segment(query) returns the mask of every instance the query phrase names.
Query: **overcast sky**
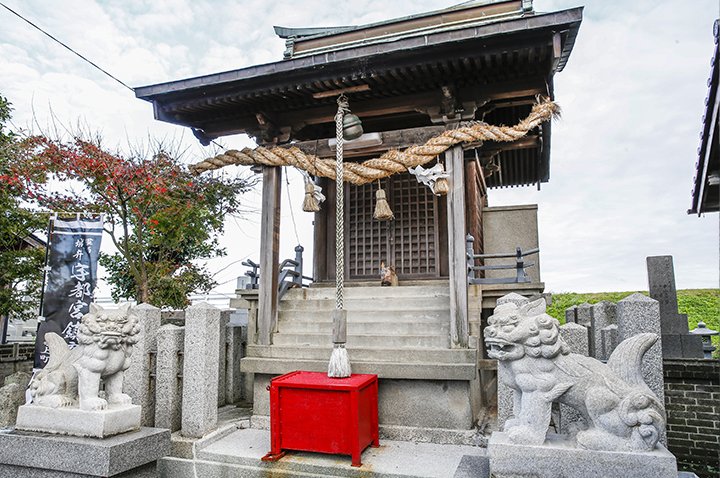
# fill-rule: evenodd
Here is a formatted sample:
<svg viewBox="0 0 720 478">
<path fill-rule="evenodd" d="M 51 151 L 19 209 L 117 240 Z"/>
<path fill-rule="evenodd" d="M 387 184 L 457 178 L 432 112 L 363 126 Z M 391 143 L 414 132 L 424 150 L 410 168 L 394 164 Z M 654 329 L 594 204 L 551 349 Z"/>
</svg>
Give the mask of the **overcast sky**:
<svg viewBox="0 0 720 478">
<path fill-rule="evenodd" d="M 647 289 L 645 256 L 672 254 L 679 288 L 718 288 L 718 213 L 703 217 L 687 216 L 713 47 L 712 24 L 720 12 L 718 0 L 654 1 L 588 0 L 575 48 L 564 71 L 555 76 L 556 99 L 563 109 L 563 117 L 553 126 L 551 178 L 539 193 L 534 187 L 490 192 L 491 206 L 538 202 L 542 275 L 548 291 L 607 291 Z M 446 7 L 459 2 L 419 0 L 277 0 L 222 0 L 90 1 L 1 0 L 131 86 L 141 86 L 281 60 L 285 42 L 274 36 L 272 25 L 300 27 L 362 24 Z M 46 128 L 53 116 L 63 124 L 84 123 L 103 133 L 107 145 L 136 143 L 150 136 L 173 139 L 188 147 L 187 162 L 195 162 L 214 152 L 200 146 L 188 130 L 154 121 L 151 105 L 135 98 L 133 94 L 0 7 L 0 92 L 14 104 L 14 126 L 26 129 Z M 282 239 L 281 257 L 292 257 L 296 239 L 289 204 L 291 199 L 300 242 L 312 250 L 311 214 L 301 212 L 302 180 L 296 172 L 290 172 L 290 195 L 283 190 Z M 232 261 L 258 257 L 259 214 L 253 213 L 229 221 L 225 241 L 229 255 L 208 265 L 216 272 Z M 244 273 L 239 263 L 217 273 L 218 292 L 232 294 L 235 277 Z M 580 6 L 581 2 L 562 0 L 535 0 L 535 11 L 545 12 Z M 252 145 L 245 136 L 223 138 L 222 143 L 230 147 Z M 257 208 L 260 190 L 247 195 L 248 208 Z M 232 166 L 224 174 L 243 173 Z M 106 285 L 98 293 L 109 295 Z"/>
</svg>

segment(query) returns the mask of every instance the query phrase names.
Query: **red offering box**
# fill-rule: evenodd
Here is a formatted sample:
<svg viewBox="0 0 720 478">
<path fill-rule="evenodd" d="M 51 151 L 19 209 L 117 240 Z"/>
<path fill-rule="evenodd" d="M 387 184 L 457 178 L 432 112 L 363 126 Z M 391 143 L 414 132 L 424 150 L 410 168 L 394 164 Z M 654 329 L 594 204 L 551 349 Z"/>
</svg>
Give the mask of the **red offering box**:
<svg viewBox="0 0 720 478">
<path fill-rule="evenodd" d="M 275 461 L 284 455 L 284 450 L 292 450 L 351 455 L 353 466 L 361 466 L 360 453 L 370 445 L 378 447 L 378 380 L 375 374 L 354 374 L 347 379 L 328 378 L 326 373 L 296 371 L 271 379 L 270 391 L 271 450 L 262 460 Z"/>
</svg>

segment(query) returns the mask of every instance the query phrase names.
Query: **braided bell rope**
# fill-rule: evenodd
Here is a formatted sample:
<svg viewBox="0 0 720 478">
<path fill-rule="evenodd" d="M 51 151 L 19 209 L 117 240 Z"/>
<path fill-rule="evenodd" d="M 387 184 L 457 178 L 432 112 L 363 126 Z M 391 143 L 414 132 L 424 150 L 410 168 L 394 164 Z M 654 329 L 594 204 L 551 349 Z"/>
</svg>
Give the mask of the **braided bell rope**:
<svg viewBox="0 0 720 478">
<path fill-rule="evenodd" d="M 344 146 L 343 127 L 343 118 L 345 114 L 349 110 L 348 99 L 343 95 L 337 99 L 338 109 L 335 117 L 336 129 L 336 188 L 336 310 L 343 310 L 344 304 L 344 245 L 344 185 L 340 178 L 344 178 L 343 144 Z"/>
<path fill-rule="evenodd" d="M 424 145 L 413 145 L 403 151 L 389 150 L 377 158 L 370 159 L 361 163 L 347 162 L 341 170 L 343 180 L 356 185 L 366 184 L 429 162 L 450 148 L 458 144 L 488 141 L 511 142 L 523 138 L 527 133 L 541 124 L 559 115 L 559 106 L 547 98 L 538 100 L 527 117 L 514 126 L 492 125 L 482 122 L 473 122 L 455 129 L 448 130 L 430 139 Z M 337 169 L 336 161 L 331 159 L 322 159 L 291 146 L 270 148 L 260 147 L 237 150 L 229 150 L 212 158 L 208 158 L 190 167 L 192 173 L 197 174 L 231 165 L 291 166 L 304 170 L 313 175 L 336 179 Z M 343 147 L 338 143 L 338 149 Z"/>
</svg>

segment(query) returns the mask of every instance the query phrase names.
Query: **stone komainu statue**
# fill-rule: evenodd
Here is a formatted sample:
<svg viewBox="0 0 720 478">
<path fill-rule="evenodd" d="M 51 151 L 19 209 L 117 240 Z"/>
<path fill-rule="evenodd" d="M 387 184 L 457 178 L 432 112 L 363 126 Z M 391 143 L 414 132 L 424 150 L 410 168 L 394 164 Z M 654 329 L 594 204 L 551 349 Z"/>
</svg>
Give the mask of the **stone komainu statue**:
<svg viewBox="0 0 720 478">
<path fill-rule="evenodd" d="M 590 357 L 572 353 L 560 335 L 558 321 L 547 314 L 545 300 L 540 299 L 519 307 L 511 302 L 499 305 L 489 319 L 484 334 L 489 356 L 498 360 L 504 383 L 514 390 L 514 417 L 506 422 L 504 429 L 512 442 L 540 445 L 544 442 L 550 421 L 552 402 L 558 402 L 576 409 L 584 419 L 588 428 L 577 433 L 577 445 L 585 449 L 616 451 L 648 451 L 654 449 L 665 428 L 665 414 L 663 405 L 643 380 L 641 367 L 644 354 L 658 339 L 657 334 L 645 333 L 631 337 L 619 344 L 606 364 Z"/>
<path fill-rule="evenodd" d="M 68 347 L 63 338 L 54 333 L 45 334 L 45 338 L 50 354 L 48 363 L 36 376 L 30 385 L 30 392 L 35 405 L 55 408 L 73 406 L 79 402 L 79 408 L 83 410 L 101 410 L 107 408 L 108 404 L 131 405 L 131 398 L 122 392 L 124 371 L 129 367 L 133 344 L 137 342 L 140 329 L 137 317 L 132 314 L 130 304 L 125 304 L 116 310 L 105 310 L 99 306 L 91 303 L 90 312 L 84 315 L 78 328 L 78 346 L 72 349 Z M 104 382 L 106 399 L 99 398 L 99 389 L 101 378 Z"/>
</svg>

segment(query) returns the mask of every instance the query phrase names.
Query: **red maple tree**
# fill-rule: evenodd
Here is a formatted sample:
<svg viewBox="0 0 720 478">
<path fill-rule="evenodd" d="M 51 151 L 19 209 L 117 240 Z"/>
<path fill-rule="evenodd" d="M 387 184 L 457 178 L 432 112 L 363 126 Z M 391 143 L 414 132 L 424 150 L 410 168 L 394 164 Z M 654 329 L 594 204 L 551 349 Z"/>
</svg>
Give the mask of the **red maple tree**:
<svg viewBox="0 0 720 478">
<path fill-rule="evenodd" d="M 218 244 L 225 215 L 238 213 L 240 206 L 240 194 L 251 188 L 254 182 L 238 177 L 193 176 L 178 159 L 159 148 L 154 153 L 125 155 L 111 152 L 101 147 L 100 142 L 77 138 L 69 142 L 38 135 L 26 138 L 22 143 L 21 153 L 0 178 L 0 187 L 14 187 L 26 201 L 53 211 L 105 213 L 106 230 L 118 251 L 115 255 L 102 255 L 101 263 L 108 269 L 113 298 L 132 298 L 158 306 L 183 307 L 187 302 L 187 295 L 193 292 L 209 290 L 214 284 L 210 275 L 196 260 L 225 254 Z"/>
</svg>

